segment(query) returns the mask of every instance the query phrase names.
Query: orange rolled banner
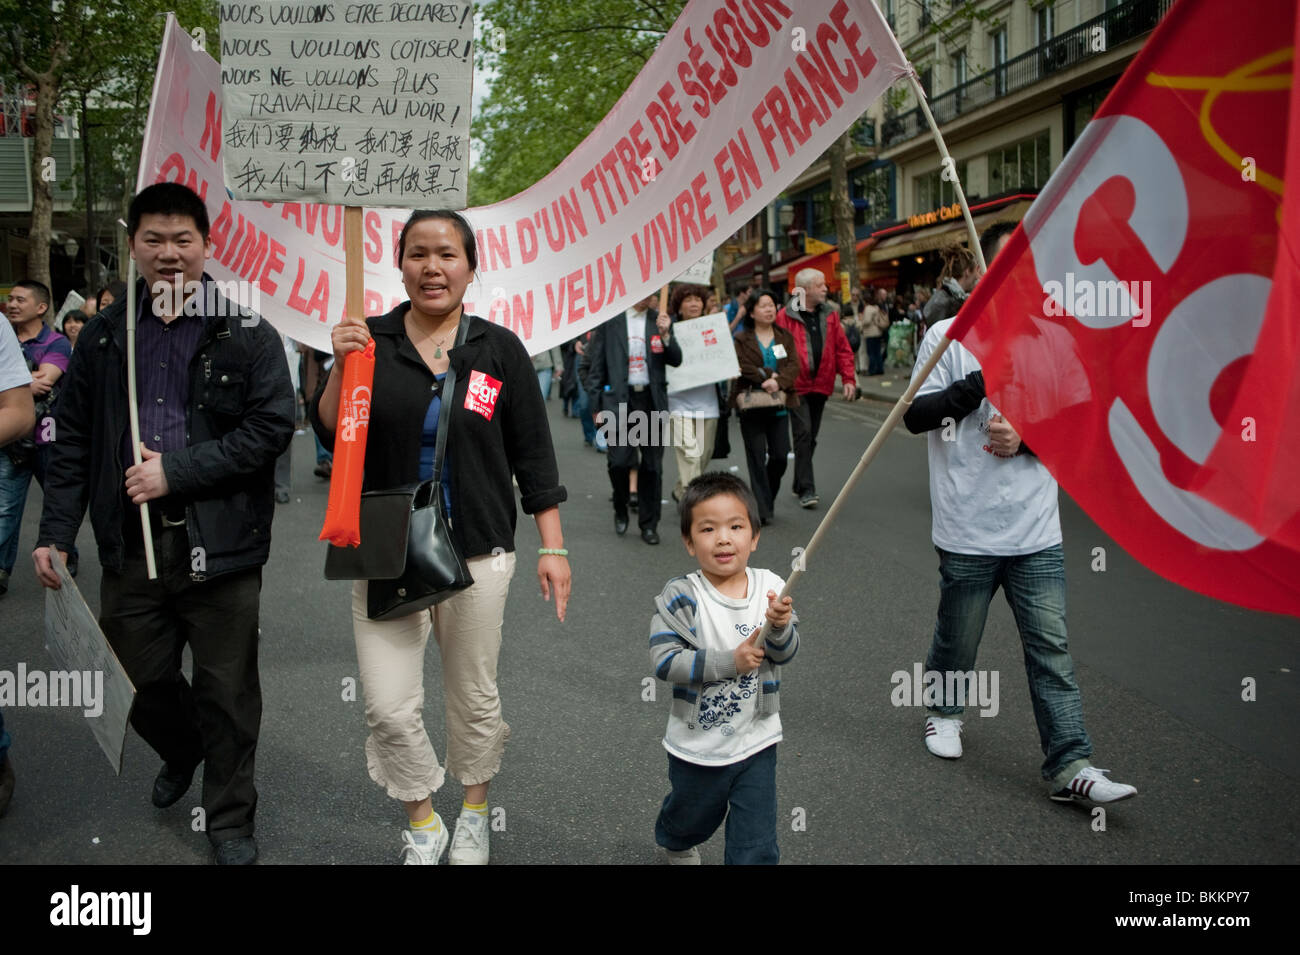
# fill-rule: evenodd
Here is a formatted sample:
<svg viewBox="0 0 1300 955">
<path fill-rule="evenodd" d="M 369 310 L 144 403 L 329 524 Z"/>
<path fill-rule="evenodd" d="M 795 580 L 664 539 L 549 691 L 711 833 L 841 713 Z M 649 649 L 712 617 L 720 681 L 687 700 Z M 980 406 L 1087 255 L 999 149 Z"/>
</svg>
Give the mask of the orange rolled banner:
<svg viewBox="0 0 1300 955">
<path fill-rule="evenodd" d="M 349 353 L 345 359 L 335 439 L 333 464 L 327 510 L 320 538 L 336 546 L 357 547 L 360 542 L 359 516 L 375 361 L 374 354 L 375 344 L 372 338 L 363 351 Z"/>
</svg>

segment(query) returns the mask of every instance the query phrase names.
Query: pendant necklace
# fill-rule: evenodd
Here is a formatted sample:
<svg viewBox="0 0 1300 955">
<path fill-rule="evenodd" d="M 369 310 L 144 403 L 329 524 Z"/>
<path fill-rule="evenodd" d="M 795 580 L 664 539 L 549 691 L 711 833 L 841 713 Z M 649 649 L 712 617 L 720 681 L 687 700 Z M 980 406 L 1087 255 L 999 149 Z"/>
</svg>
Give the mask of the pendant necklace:
<svg viewBox="0 0 1300 955">
<path fill-rule="evenodd" d="M 456 323 L 450 331 L 442 336 L 440 340 L 435 338 L 432 334 L 427 335 L 427 340 L 432 340 L 435 345 L 434 359 L 440 359 L 444 355 L 442 350 L 447 340 L 455 335 L 459 328 L 460 320 L 458 319 Z"/>
</svg>

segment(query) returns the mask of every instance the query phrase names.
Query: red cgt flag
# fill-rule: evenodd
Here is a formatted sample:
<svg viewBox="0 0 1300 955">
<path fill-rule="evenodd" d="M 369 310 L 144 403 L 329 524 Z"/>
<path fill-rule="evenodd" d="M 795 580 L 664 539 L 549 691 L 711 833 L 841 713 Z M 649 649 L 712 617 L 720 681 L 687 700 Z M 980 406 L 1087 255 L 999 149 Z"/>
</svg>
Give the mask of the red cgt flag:
<svg viewBox="0 0 1300 955">
<path fill-rule="evenodd" d="M 1299 176 L 1300 131 L 1291 95 L 1295 0 L 1261 0 L 1244 16 L 1239 6 L 1210 0 L 1179 0 L 1127 70 L 970 297 L 948 333 L 976 354 L 984 369 L 988 395 L 1075 500 L 1137 560 L 1174 582 L 1211 596 L 1256 609 L 1300 615 L 1300 474 L 1294 469 L 1300 437 L 1300 344 L 1296 262 L 1300 225 L 1293 188 L 1289 216 L 1283 220 L 1281 169 Z"/>
</svg>

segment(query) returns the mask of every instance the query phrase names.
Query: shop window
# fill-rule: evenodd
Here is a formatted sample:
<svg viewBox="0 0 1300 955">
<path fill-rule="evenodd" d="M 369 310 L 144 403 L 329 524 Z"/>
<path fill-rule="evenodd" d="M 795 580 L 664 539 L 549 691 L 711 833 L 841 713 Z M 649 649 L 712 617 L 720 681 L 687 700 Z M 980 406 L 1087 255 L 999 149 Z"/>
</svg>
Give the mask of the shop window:
<svg viewBox="0 0 1300 955">
<path fill-rule="evenodd" d="M 957 202 L 955 184 L 941 176 L 941 170 L 937 169 L 931 172 L 914 178 L 914 213 L 918 214 Z M 956 163 L 957 176 L 964 184 L 967 179 L 967 163 L 963 160 Z"/>
</svg>

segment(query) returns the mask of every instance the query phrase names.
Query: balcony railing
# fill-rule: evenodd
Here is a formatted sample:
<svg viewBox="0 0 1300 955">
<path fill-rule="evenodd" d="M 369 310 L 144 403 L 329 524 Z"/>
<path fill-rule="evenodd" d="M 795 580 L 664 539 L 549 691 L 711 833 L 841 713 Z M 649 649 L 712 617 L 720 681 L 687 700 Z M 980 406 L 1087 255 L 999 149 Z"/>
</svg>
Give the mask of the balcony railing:
<svg viewBox="0 0 1300 955">
<path fill-rule="evenodd" d="M 1008 94 L 1033 85 L 1092 57 L 1153 30 L 1174 0 L 1130 0 L 1061 34 L 989 71 L 979 75 L 928 101 L 936 121 L 941 125 Z M 885 120 L 881 130 L 882 147 L 887 148 L 909 140 L 926 131 L 927 125 L 919 106 L 902 114 Z M 1099 49 L 1097 38 L 1104 40 Z"/>
</svg>

